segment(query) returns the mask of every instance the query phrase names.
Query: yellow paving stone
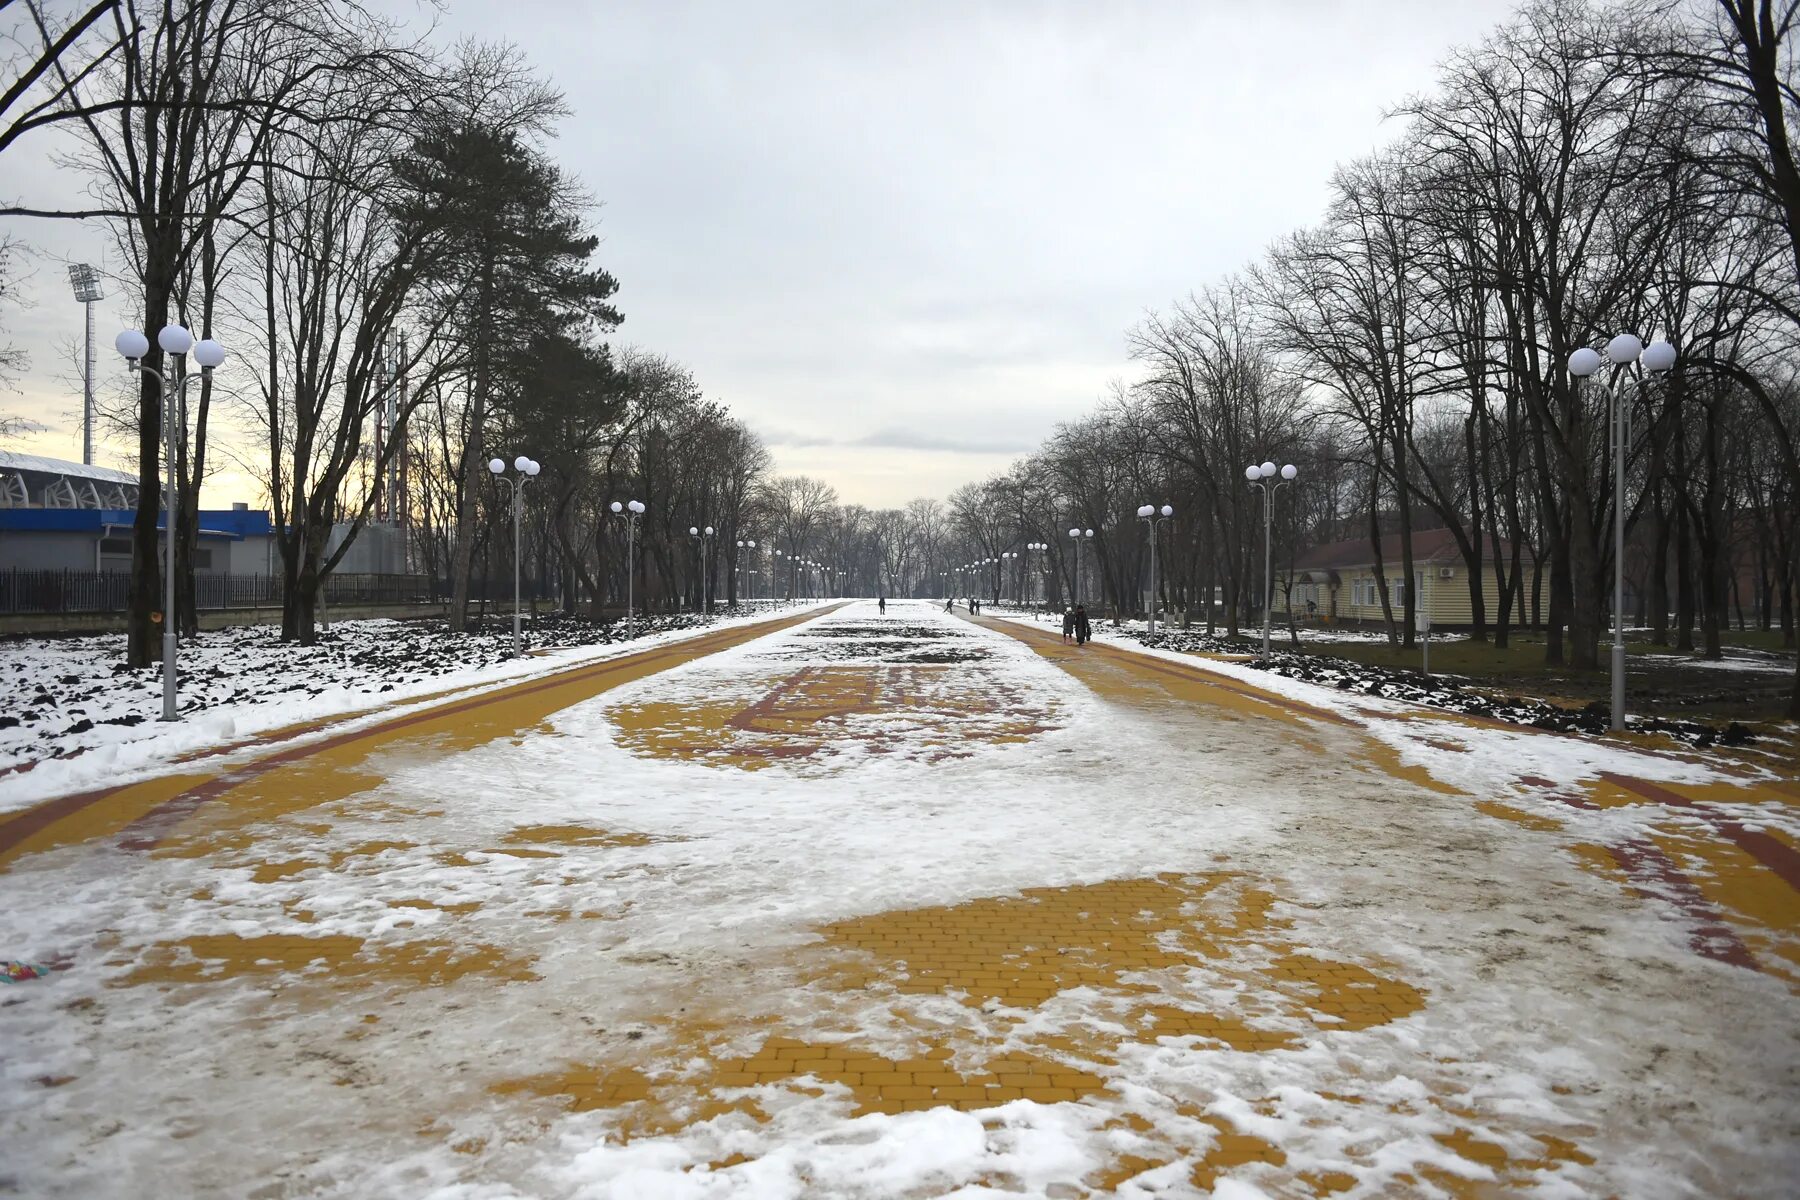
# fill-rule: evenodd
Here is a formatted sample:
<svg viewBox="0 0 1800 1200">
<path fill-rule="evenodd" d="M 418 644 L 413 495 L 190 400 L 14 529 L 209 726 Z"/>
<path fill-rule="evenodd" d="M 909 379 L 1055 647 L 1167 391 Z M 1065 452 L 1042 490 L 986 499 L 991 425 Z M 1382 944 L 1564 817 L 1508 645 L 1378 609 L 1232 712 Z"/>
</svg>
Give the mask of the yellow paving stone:
<svg viewBox="0 0 1800 1200">
<path fill-rule="evenodd" d="M 112 986 L 127 987 L 148 984 L 196 984 L 253 976 L 280 974 L 303 975 L 328 985 L 348 978 L 371 977 L 434 987 L 474 974 L 509 980 L 536 979 L 528 961 L 491 946 L 431 940 L 373 944 L 345 935 L 304 936 L 275 934 L 250 937 L 228 934 L 193 937 L 155 944 L 144 951 L 144 961 Z"/>
</svg>

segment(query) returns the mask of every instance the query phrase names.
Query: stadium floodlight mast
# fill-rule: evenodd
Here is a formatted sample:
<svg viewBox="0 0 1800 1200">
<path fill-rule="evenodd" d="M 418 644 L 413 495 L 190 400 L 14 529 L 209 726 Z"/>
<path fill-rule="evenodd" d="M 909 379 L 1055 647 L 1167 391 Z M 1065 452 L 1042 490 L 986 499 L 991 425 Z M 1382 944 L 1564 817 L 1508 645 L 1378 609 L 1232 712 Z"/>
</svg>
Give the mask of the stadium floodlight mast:
<svg viewBox="0 0 1800 1200">
<path fill-rule="evenodd" d="M 627 502 L 612 501 L 609 507 L 612 514 L 625 516 L 628 526 L 628 543 L 627 566 L 628 600 L 627 621 L 634 619 L 635 613 L 634 595 L 635 573 L 635 533 L 639 520 L 646 510 L 646 506 L 638 500 L 631 500 Z"/>
<path fill-rule="evenodd" d="M 1270 627 L 1272 604 L 1273 573 L 1271 551 L 1272 494 L 1285 484 L 1293 482 L 1298 472 L 1293 463 L 1279 467 L 1279 479 L 1275 478 L 1278 472 L 1275 462 L 1266 461 L 1259 465 L 1254 464 L 1246 468 L 1245 475 L 1251 487 L 1260 489 L 1263 493 L 1265 569 L 1263 604 L 1264 612 L 1262 653 L 1266 659 L 1270 652 Z"/>
<path fill-rule="evenodd" d="M 708 562 L 708 551 L 715 534 L 714 527 L 709 525 L 702 528 L 690 526 L 690 535 L 699 541 L 701 550 L 701 606 L 703 612 L 710 613 L 710 580 L 707 572 Z"/>
<path fill-rule="evenodd" d="M 515 602 L 512 658 L 522 657 L 521 549 L 521 521 L 524 487 L 539 474 L 541 464 L 521 454 L 514 460 L 513 467 L 517 474 L 509 478 L 505 474 L 507 464 L 501 458 L 493 458 L 488 463 L 488 468 L 498 481 L 509 486 L 514 529 L 514 580 Z"/>
<path fill-rule="evenodd" d="M 105 298 L 99 275 L 93 266 L 82 262 L 68 266 L 68 272 L 75 298 L 84 305 L 85 327 L 83 370 L 83 465 L 93 466 L 93 441 L 94 303 Z"/>
<path fill-rule="evenodd" d="M 163 628 L 163 721 L 176 721 L 177 683 L 175 613 L 175 556 L 174 545 L 177 503 L 175 472 L 176 438 L 176 394 L 184 395 L 190 377 L 179 361 L 191 352 L 205 379 L 226 359 L 225 347 L 211 338 L 196 341 L 189 330 L 178 324 L 170 324 L 157 333 L 157 344 L 163 352 L 178 359 L 173 374 L 151 368 L 142 362 L 149 352 L 149 340 L 141 331 L 129 330 L 118 333 L 114 345 L 131 369 L 157 378 L 162 398 L 165 470 L 164 608 L 160 618 Z"/>
<path fill-rule="evenodd" d="M 1586 346 L 1571 352 L 1567 365 L 1578 386 L 1601 369 L 1603 362 L 1615 368 L 1610 383 L 1601 385 L 1609 406 L 1609 433 L 1614 475 L 1614 560 L 1613 641 L 1611 661 L 1611 730 L 1617 733 L 1625 730 L 1625 650 L 1623 628 L 1624 491 L 1629 437 L 1629 414 L 1623 398 L 1622 374 L 1635 362 L 1646 372 L 1660 375 L 1675 367 L 1678 355 L 1674 346 L 1666 340 L 1657 340 L 1646 346 L 1636 334 L 1622 332 L 1608 341 L 1603 355 Z"/>
<path fill-rule="evenodd" d="M 1166 503 L 1160 507 L 1146 504 L 1137 508 L 1137 515 L 1147 525 L 1151 556 L 1150 583 L 1150 597 L 1147 604 L 1148 614 L 1148 635 L 1155 635 L 1156 629 L 1158 525 L 1172 518 L 1174 509 Z"/>
</svg>

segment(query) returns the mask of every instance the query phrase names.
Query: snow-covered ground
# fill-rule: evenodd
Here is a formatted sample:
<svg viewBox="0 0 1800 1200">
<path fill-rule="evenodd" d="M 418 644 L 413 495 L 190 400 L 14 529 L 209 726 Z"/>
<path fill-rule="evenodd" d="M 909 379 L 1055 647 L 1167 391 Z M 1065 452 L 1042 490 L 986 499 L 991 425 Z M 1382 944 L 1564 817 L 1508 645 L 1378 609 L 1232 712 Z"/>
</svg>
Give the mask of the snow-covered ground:
<svg viewBox="0 0 1800 1200">
<path fill-rule="evenodd" d="M 1460 675 L 1439 673 L 1428 676 L 1412 670 L 1373 665 L 1327 655 L 1295 653 L 1283 633 L 1276 637 L 1265 661 L 1260 645 L 1162 625 L 1151 635 L 1144 621 L 1098 622 L 1092 626 L 1094 639 L 1125 648 L 1168 654 L 1248 657 L 1257 675 L 1245 677 L 1267 683 L 1269 676 L 1285 677 L 1337 691 L 1560 732 L 1602 735 L 1611 728 L 1606 704 L 1599 703 L 1576 709 L 1475 685 Z M 1734 721 L 1717 724 L 1663 716 L 1653 711 L 1627 713 L 1631 732 L 1667 735 L 1696 748 L 1749 746 L 1757 740 L 1754 731 Z M 1777 670 L 1791 672 L 1793 666 L 1776 656 L 1745 650 L 1718 664 L 1683 658 L 1683 664 L 1762 671 L 1772 659 Z M 1039 614 L 1006 612 L 1002 618 L 1037 627 L 1044 624 Z M 1445 639 L 1432 634 L 1433 644 Z"/>
<path fill-rule="evenodd" d="M 462 751 L 427 741 L 386 749 L 347 796 L 314 806 L 204 810 L 152 855 L 92 846 L 38 853 L 0 876 L 0 944 L 7 956 L 69 964 L 46 980 L 13 986 L 0 1010 L 0 1176 L 29 1196 L 726 1198 L 1091 1195 L 1096 1171 L 1135 1157 L 1147 1164 L 1117 1195 L 1201 1196 L 1193 1174 L 1227 1129 L 1275 1149 L 1221 1171 L 1216 1197 L 1312 1195 L 1306 1178 L 1342 1180 L 1350 1198 L 1449 1194 L 1424 1173 L 1441 1170 L 1473 1194 L 1662 1197 L 1785 1194 L 1793 1182 L 1800 1007 L 1780 978 L 1697 957 L 1676 912 L 1584 869 L 1566 847 L 1635 833 L 1641 812 L 1555 807 L 1560 833 L 1476 814 L 1472 798 L 1514 795 L 1521 770 L 1571 782 L 1608 768 L 1668 781 L 1712 778 L 1704 766 L 1522 731 L 1455 729 L 1455 753 L 1390 722 L 1400 756 L 1473 795 L 1449 795 L 1398 779 L 1368 757 L 1365 729 L 1322 720 L 1299 724 L 1101 694 L 1018 640 L 917 604 L 893 603 L 884 619 L 867 603 L 618 688 L 515 735 Z M 1145 963 L 1030 1005 L 905 993 L 906 967 L 822 932 L 904 910 L 968 904 L 1033 888 L 1097 887 L 1169 874 L 1217 886 L 1181 908 L 1183 923 L 1226 931 L 1269 895 L 1268 924 L 1161 969 Z M 1068 1101 L 854 1116 L 847 1086 L 811 1078 L 710 1088 L 712 1101 L 657 1125 L 634 1103 L 571 1110 L 512 1084 L 562 1074 L 581 1087 L 622 1064 L 671 1089 L 778 1036 L 903 1060 L 932 1040 L 952 1047 L 960 1071 L 1003 1049 L 1108 1046 L 1084 1065 L 1108 1086 Z M 415 963 L 444 945 L 530 963 L 531 979 L 476 972 L 425 987 L 415 971 L 276 970 L 265 961 L 200 970 L 194 946 L 251 937 L 364 939 L 358 961 Z M 1359 1030 L 1312 1019 L 1281 972 L 1298 957 L 1405 981 L 1423 1003 Z M 1122 1014 L 1144 1003 L 1211 1009 L 1290 1040 L 1274 1049 L 1136 1032 Z M 1217 669 L 1345 715 L 1389 704 L 1225 664 Z M 1502 1175 L 1458 1137 L 1543 1165 Z M 1780 806 L 1743 806 L 1791 841 L 1800 829 Z M 1185 935 L 1171 926 L 1150 947 L 1175 951 Z"/>
<path fill-rule="evenodd" d="M 761 603 L 723 616 L 648 616 L 604 627 L 552 616 L 527 625 L 525 658 L 513 660 L 510 622 L 491 622 L 481 630 L 454 635 L 443 620 L 358 620 L 334 622 L 313 647 L 283 644 L 274 625 L 207 631 L 182 644 L 178 660 L 178 723 L 161 723 L 161 667 L 131 672 L 123 666 L 124 635 L 0 640 L 0 813 L 100 783 L 121 783 L 164 768 L 180 757 L 299 723 L 322 720 L 455 690 L 512 682 L 726 627 L 802 611 L 808 604 Z"/>
<path fill-rule="evenodd" d="M 1725 657 L 1719 660 L 1710 660 L 1688 655 L 1646 655 L 1642 657 L 1654 662 L 1708 670 L 1759 672 L 1789 675 L 1793 674 L 1794 666 L 1791 655 L 1785 657 L 1774 653 L 1732 647 L 1725 652 Z"/>
<path fill-rule="evenodd" d="M 1348 626 L 1329 626 L 1302 623 L 1294 630 L 1302 642 L 1375 644 L 1388 642 L 1387 634 L 1379 629 Z M 1034 620 L 1044 624 L 1060 622 L 1060 611 L 1053 610 L 1048 613 L 1033 609 L 1022 609 L 1008 605 L 982 609 L 985 615 L 1004 616 Z M 1106 630 L 1144 632 L 1148 623 L 1141 619 L 1122 620 L 1116 628 L 1109 619 L 1094 625 L 1097 632 L 1103 625 Z M 1290 639 L 1286 623 L 1276 623 L 1270 635 L 1275 642 L 1286 642 Z M 1433 633 L 1434 639 L 1440 641 L 1465 640 L 1466 635 Z M 1260 639 L 1260 625 L 1243 627 L 1242 633 L 1249 638 Z M 1191 628 L 1194 633 L 1204 633 L 1204 621 L 1199 621 Z M 1261 649 L 1246 642 L 1242 644 L 1245 652 Z M 1163 628 L 1171 627 L 1165 621 Z"/>
</svg>

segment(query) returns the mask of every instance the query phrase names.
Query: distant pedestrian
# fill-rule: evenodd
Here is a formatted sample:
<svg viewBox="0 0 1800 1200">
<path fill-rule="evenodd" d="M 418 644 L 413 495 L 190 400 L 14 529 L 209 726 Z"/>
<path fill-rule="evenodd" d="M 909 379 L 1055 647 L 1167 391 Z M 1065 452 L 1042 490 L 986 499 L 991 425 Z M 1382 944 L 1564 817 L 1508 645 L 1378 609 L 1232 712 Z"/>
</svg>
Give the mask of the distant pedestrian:
<svg viewBox="0 0 1800 1200">
<path fill-rule="evenodd" d="M 1074 627 L 1077 644 L 1083 645 L 1091 638 L 1091 629 L 1088 615 L 1083 605 L 1077 605 L 1074 614 Z"/>
<path fill-rule="evenodd" d="M 947 598 L 944 610 L 947 614 L 953 612 L 954 606 L 954 598 Z"/>
<path fill-rule="evenodd" d="M 1062 618 L 1062 635 L 1064 644 L 1068 643 L 1074 635 L 1075 629 L 1075 619 L 1073 610 L 1065 608 Z"/>
<path fill-rule="evenodd" d="M 878 600 L 878 606 L 880 614 L 885 615 L 886 609 L 887 607 L 885 597 L 880 597 Z"/>
</svg>

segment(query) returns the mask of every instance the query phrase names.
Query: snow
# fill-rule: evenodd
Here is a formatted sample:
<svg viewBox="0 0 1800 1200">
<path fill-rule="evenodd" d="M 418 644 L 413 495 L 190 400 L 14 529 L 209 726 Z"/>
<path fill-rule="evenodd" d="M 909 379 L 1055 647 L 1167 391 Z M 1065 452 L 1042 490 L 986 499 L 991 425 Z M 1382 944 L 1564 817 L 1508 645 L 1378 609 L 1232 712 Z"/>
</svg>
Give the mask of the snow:
<svg viewBox="0 0 1800 1200">
<path fill-rule="evenodd" d="M 1265 658 L 1259 645 L 1163 625 L 1152 635 L 1143 621 L 1126 621 L 1115 627 L 1107 623 L 1094 625 L 1094 639 L 1127 648 L 1226 658 L 1247 658 L 1264 685 L 1273 675 L 1328 686 L 1323 695 L 1335 692 L 1398 701 L 1486 719 L 1564 733 L 1605 734 L 1611 729 L 1607 704 L 1597 702 L 1578 709 L 1471 686 L 1461 676 L 1439 673 L 1428 676 L 1408 669 L 1382 667 L 1323 655 L 1295 653 L 1277 642 Z M 1667 735 L 1697 748 L 1748 746 L 1758 741 L 1754 731 L 1734 721 L 1717 727 L 1698 721 L 1628 711 L 1626 724 L 1631 732 Z M 1007 619 L 1036 625 L 1033 615 L 1009 614 Z M 1332 702 L 1315 693 L 1315 699 L 1329 706 Z M 1433 642 L 1444 640 L 1433 633 Z"/>
<path fill-rule="evenodd" d="M 1427 791 L 1371 767 L 1362 748 L 1371 736 L 1473 796 L 1514 796 L 1521 769 L 1569 781 L 1605 768 L 1662 780 L 1713 780 L 1705 765 L 1530 731 L 1455 729 L 1458 753 L 1421 742 L 1403 706 L 1222 663 L 1207 668 L 1357 719 L 1358 727 L 1217 718 L 1183 705 L 1129 705 L 1104 698 L 1026 644 L 919 604 L 891 603 L 885 619 L 868 603 L 617 688 L 517 735 L 456 753 L 425 744 L 383 752 L 378 781 L 341 802 L 257 822 L 252 846 L 205 826 L 153 856 L 93 846 L 38 853 L 0 877 L 0 944 L 10 956 L 72 963 L 0 1011 L 0 1137 L 14 1183 L 28 1194 L 479 1198 L 1079 1196 L 1090 1172 L 1119 1155 L 1175 1146 L 1186 1156 L 1120 1187 L 1120 1196 L 1195 1195 L 1189 1172 L 1217 1135 L 1207 1117 L 1276 1144 L 1285 1159 L 1226 1171 L 1213 1196 L 1293 1195 L 1303 1172 L 1348 1173 L 1354 1198 L 1400 1194 L 1425 1166 L 1481 1181 L 1492 1173 L 1436 1140 L 1456 1129 L 1530 1158 L 1539 1134 L 1576 1141 L 1594 1158 L 1540 1173 L 1528 1195 L 1779 1194 L 1790 1184 L 1796 1000 L 1782 980 L 1695 957 L 1667 912 L 1580 868 L 1559 845 L 1618 839 L 1642 814 L 1557 808 L 1568 829 L 1554 836 L 1471 813 L 1470 798 Z M 906 909 L 1162 874 L 1230 872 L 1222 887 L 1272 890 L 1280 931 L 1181 971 L 1140 972 L 1129 980 L 1293 1033 L 1291 1049 L 1244 1052 L 1191 1036 L 1119 1041 L 1105 1090 L 1069 1102 L 852 1117 L 843 1087 L 794 1081 L 746 1088 L 770 1120 L 728 1113 L 624 1139 L 616 1110 L 568 1112 L 490 1093 L 493 1083 L 638 1054 L 667 1073 L 688 1070 L 696 1022 L 713 1022 L 748 1053 L 771 1031 L 903 1057 L 926 1031 L 968 1045 L 1008 1046 L 1118 1026 L 1106 995 L 1079 987 L 1028 1010 L 836 986 L 816 973 L 823 925 Z M 226 933 L 356 937 L 390 950 L 448 937 L 529 957 L 540 979 L 507 984 L 472 976 L 436 988 L 282 975 L 125 986 L 151 943 Z M 681 737 L 674 758 L 643 752 L 666 723 L 742 706 L 784 679 L 874 664 L 907 684 L 897 702 L 791 738 L 815 752 L 736 765 L 759 746 L 752 731 Z M 1420 988 L 1424 1007 L 1368 1029 L 1331 1031 L 1264 1005 L 1251 985 L 1282 946 L 1373 968 Z M 569 823 L 643 835 L 631 845 L 557 846 L 554 858 L 497 851 L 518 828 Z M 1762 823 L 1800 836 L 1788 810 L 1746 804 Z M 601 919 L 553 919 L 552 908 L 593 909 Z M 332 847 L 384 846 L 334 863 Z M 270 879 L 259 863 L 311 863 Z M 440 907 L 394 909 L 396 896 Z"/>
<path fill-rule="evenodd" d="M 1675 664 L 1687 668 L 1739 672 L 1763 672 L 1788 675 L 1794 674 L 1794 664 L 1790 661 L 1784 661 L 1780 656 L 1750 651 L 1734 651 L 1721 660 L 1712 660 L 1684 655 L 1648 655 L 1642 656 L 1652 662 Z"/>
<path fill-rule="evenodd" d="M 333 622 L 313 647 L 282 644 L 276 626 L 250 626 L 205 632 L 182 645 L 178 659 L 178 724 L 161 723 L 161 667 L 131 672 L 123 667 L 124 635 L 0 640 L 0 813 L 102 783 L 126 783 L 168 769 L 179 757 L 231 744 L 274 729 L 358 713 L 393 716 L 399 702 L 527 680 L 570 667 L 696 636 L 709 630 L 787 615 L 814 606 L 764 603 L 722 616 L 648 616 L 606 627 L 554 617 L 526 623 L 526 658 L 513 660 L 510 620 L 458 636 L 442 621 L 357 620 Z"/>
</svg>

